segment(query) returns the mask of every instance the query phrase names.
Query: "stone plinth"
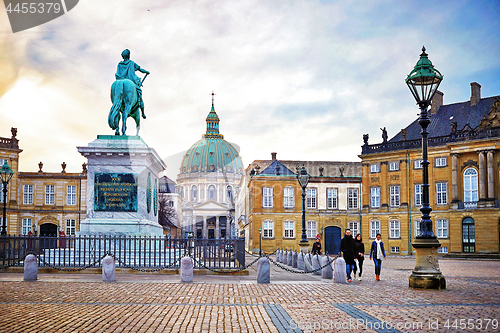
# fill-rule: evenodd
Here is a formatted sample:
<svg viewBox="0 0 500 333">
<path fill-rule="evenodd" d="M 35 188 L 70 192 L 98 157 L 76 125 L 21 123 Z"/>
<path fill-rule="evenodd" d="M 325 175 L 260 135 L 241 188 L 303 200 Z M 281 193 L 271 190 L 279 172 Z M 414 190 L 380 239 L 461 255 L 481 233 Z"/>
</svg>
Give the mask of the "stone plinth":
<svg viewBox="0 0 500 333">
<path fill-rule="evenodd" d="M 416 264 L 409 279 L 409 286 L 413 288 L 430 289 L 446 289 L 446 281 L 439 268 L 438 257 L 438 249 L 440 245 L 439 241 L 434 238 L 416 238 L 412 244 L 416 252 Z"/>
<path fill-rule="evenodd" d="M 105 282 L 114 282 L 115 280 L 115 262 L 114 258 L 108 255 L 102 260 L 102 281 Z"/>
<path fill-rule="evenodd" d="M 80 235 L 128 235 L 159 236 L 163 235 L 163 229 L 158 223 L 158 196 L 159 176 L 160 172 L 166 169 L 166 165 L 153 148 L 148 147 L 146 143 L 138 136 L 122 136 L 101 135 L 94 141 L 89 143 L 87 147 L 77 147 L 79 152 L 88 159 L 87 184 L 87 215 L 85 220 L 80 223 Z"/>
<path fill-rule="evenodd" d="M 190 257 L 184 257 L 181 259 L 180 268 L 180 272 L 181 282 L 188 283 L 193 282 L 193 274 L 194 262 L 192 258 Z"/>
</svg>

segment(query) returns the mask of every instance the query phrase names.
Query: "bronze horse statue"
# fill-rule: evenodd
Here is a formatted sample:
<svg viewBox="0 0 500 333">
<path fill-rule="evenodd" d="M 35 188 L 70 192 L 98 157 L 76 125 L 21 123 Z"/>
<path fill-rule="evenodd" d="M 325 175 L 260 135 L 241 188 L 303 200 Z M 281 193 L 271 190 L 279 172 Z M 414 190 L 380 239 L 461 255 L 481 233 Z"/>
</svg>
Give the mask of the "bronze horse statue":
<svg viewBox="0 0 500 333">
<path fill-rule="evenodd" d="M 124 79 L 120 80 L 116 80 L 111 87 L 111 100 L 113 104 L 109 113 L 108 119 L 108 123 L 111 129 L 115 130 L 115 135 L 120 135 L 119 123 L 122 118 L 122 135 L 125 135 L 126 131 L 126 121 L 128 117 L 132 117 L 135 121 L 137 130 L 137 136 L 139 135 L 140 125 L 139 101 L 136 84 L 128 79 Z M 146 117 L 143 111 L 141 116 L 146 119 Z"/>
</svg>

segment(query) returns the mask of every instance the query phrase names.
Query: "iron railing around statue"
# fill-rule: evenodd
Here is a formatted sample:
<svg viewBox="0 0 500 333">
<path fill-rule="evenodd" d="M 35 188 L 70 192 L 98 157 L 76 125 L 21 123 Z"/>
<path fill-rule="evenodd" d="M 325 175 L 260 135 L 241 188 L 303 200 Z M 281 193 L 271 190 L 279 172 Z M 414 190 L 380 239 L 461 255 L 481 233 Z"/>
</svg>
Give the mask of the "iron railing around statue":
<svg viewBox="0 0 500 333">
<path fill-rule="evenodd" d="M 100 266 L 100 258 L 107 254 L 111 254 L 117 259 L 116 263 L 117 267 L 148 268 L 179 268 L 179 258 L 191 254 L 202 266 L 220 269 L 232 269 L 245 266 L 244 239 L 177 239 L 162 237 L 137 237 L 127 236 L 119 237 L 102 235 L 104 236 L 82 236 L 78 237 L 70 236 L 49 237 L 43 236 L 0 236 L 0 268 L 23 265 L 23 261 L 27 254 L 32 253 L 37 256 L 39 266 L 79 268 L 78 267 Z"/>
</svg>

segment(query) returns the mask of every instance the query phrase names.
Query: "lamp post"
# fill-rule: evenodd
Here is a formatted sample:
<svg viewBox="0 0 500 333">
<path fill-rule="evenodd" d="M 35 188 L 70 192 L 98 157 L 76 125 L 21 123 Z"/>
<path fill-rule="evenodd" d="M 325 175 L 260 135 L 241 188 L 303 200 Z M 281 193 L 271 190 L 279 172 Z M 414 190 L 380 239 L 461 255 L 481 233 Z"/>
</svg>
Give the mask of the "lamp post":
<svg viewBox="0 0 500 333">
<path fill-rule="evenodd" d="M 263 255 L 262 254 L 261 244 L 262 240 L 262 230 L 263 229 L 259 228 L 259 256 Z"/>
<path fill-rule="evenodd" d="M 425 52 L 424 46 L 419 60 L 406 79 L 406 83 L 413 95 L 421 111 L 418 122 L 422 128 L 421 132 L 422 142 L 422 207 L 420 210 L 422 214 L 419 233 L 416 237 L 412 245 L 415 249 L 416 255 L 416 265 L 409 279 L 409 286 L 414 288 L 435 289 L 446 289 L 446 281 L 439 268 L 438 259 L 437 255 L 440 244 L 433 232 L 432 221 L 430 215 L 432 209 L 429 204 L 428 155 L 428 132 L 427 128 L 431 121 L 428 112 L 428 108 L 436 91 L 443 78 L 442 74 L 434 67 Z"/>
<path fill-rule="evenodd" d="M 11 170 L 7 162 L 3 164 L 2 168 L 0 168 L 0 176 L 3 186 L 3 217 L 1 235 L 6 237 L 7 233 L 6 210 L 7 193 L 8 189 L 7 188 L 8 184 L 12 177 L 14 172 Z"/>
<path fill-rule="evenodd" d="M 310 175 L 307 172 L 304 165 L 303 165 L 300 171 L 297 175 L 297 179 L 302 189 L 302 235 L 301 240 L 299 243 L 300 250 L 305 253 L 308 250 L 309 244 L 306 233 L 305 216 L 306 188 L 310 179 Z"/>
</svg>

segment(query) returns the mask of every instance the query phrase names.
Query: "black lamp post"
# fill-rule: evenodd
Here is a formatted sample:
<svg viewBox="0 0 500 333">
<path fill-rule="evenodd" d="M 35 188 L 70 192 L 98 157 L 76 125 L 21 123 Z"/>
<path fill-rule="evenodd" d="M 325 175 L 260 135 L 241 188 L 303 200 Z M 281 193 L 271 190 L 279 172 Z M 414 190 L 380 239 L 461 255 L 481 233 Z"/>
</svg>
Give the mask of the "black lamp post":
<svg viewBox="0 0 500 333">
<path fill-rule="evenodd" d="M 429 105 L 443 78 L 442 74 L 434 67 L 425 52 L 424 46 L 419 60 L 406 79 L 406 83 L 413 95 L 420 109 L 420 116 L 418 121 L 421 127 L 422 145 L 422 174 L 423 178 L 422 191 L 422 207 L 420 210 L 422 214 L 419 233 L 412 244 L 416 251 L 416 265 L 409 280 L 410 287 L 429 289 L 445 289 L 446 285 L 445 279 L 442 274 L 439 268 L 437 253 L 440 244 L 433 232 L 432 221 L 430 215 L 432 209 L 429 204 L 428 153 L 428 132 L 427 128 L 431 122 L 428 112 Z"/>
<path fill-rule="evenodd" d="M 263 229 L 259 228 L 259 256 L 263 255 L 262 254 L 261 244 L 262 240 L 262 230 Z"/>
<path fill-rule="evenodd" d="M 3 218 L 1 234 L 2 236 L 6 236 L 7 234 L 6 210 L 7 193 L 8 189 L 7 189 L 9 181 L 10 181 L 12 177 L 14 172 L 11 170 L 7 162 L 3 164 L 2 168 L 0 168 L 0 176 L 3 186 Z"/>
<path fill-rule="evenodd" d="M 301 252 L 306 252 L 308 248 L 309 244 L 307 238 L 306 232 L 305 215 L 305 208 L 306 192 L 306 188 L 308 184 L 310 177 L 306 170 L 304 164 L 300 171 L 297 175 L 297 179 L 302 189 L 302 235 L 301 240 L 299 244 Z"/>
</svg>

